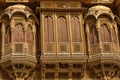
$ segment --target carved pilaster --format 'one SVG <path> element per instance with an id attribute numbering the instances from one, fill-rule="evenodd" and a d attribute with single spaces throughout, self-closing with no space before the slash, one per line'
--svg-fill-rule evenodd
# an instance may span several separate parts
<path id="1" fill-rule="evenodd" d="M 114 20 L 113 26 L 114 24 L 115 30 L 116 37 L 117 39 L 116 38 L 117 42 L 116 44 L 117 46 L 117 52 L 119 52 L 119 43 L 118 32 L 118 28 L 116 27 L 118 27 L 116 22 Z"/>
<path id="2" fill-rule="evenodd" d="M 112 46 L 111 47 L 112 52 L 114 52 L 114 41 L 112 33 L 113 35 L 113 25 L 110 23 L 109 22 L 110 28 L 109 27 L 110 32 L 111 42 Z"/>
<path id="3" fill-rule="evenodd" d="M 40 15 L 41 22 L 39 23 L 41 23 L 40 26 L 41 24 L 40 30 L 40 34 L 42 34 L 38 37 L 41 37 L 41 45 L 40 43 L 41 47 L 41 52 L 43 56 L 45 52 L 44 41 L 44 15 L 42 11 Z"/>
<path id="4" fill-rule="evenodd" d="M 34 53 L 36 53 L 36 28 L 35 27 L 37 26 L 33 25 L 33 27 L 34 39 L 33 52 Z M 32 54 L 35 55 L 37 54 Z"/>
<path id="5" fill-rule="evenodd" d="M 11 35 L 11 49 L 10 50 L 11 54 L 14 54 L 14 43 L 13 45 L 14 39 L 14 25 L 15 23 L 13 19 L 12 19 L 10 23 L 10 27 Z"/>
<path id="6" fill-rule="evenodd" d="M 90 46 L 90 38 L 89 34 L 90 36 L 89 26 L 87 22 L 86 25 L 86 31 L 87 37 L 88 41 L 87 39 L 88 47 L 88 53 L 90 54 L 91 53 Z"/>
<path id="7" fill-rule="evenodd" d="M 98 34 L 99 47 L 99 52 L 103 52 L 101 39 L 101 35 L 100 31 L 101 27 L 100 20 L 98 20 L 96 25 Z"/>
<path id="8" fill-rule="evenodd" d="M 24 34 L 25 38 L 24 48 L 24 52 L 27 53 L 28 53 L 28 49 L 27 38 L 27 34 L 26 36 L 27 32 L 28 22 L 26 22 L 24 23 L 25 29 L 25 36 Z"/>
<path id="9" fill-rule="evenodd" d="M 2 35 L 2 56 L 3 56 L 5 52 L 4 51 L 5 47 L 4 49 L 4 43 L 5 31 L 5 26 L 3 21 L 2 23 L 2 31 L 1 29 Z"/>
<path id="10" fill-rule="evenodd" d="M 68 23 L 66 24 L 70 26 L 68 27 L 69 29 L 69 38 L 70 46 L 70 50 L 71 56 L 73 51 L 72 48 L 72 36 L 71 23 L 71 19 L 70 12 L 67 14 L 69 14 L 68 19 Z"/>

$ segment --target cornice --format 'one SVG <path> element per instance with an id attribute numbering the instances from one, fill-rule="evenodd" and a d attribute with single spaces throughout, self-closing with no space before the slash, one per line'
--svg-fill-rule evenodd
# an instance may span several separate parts
<path id="1" fill-rule="evenodd" d="M 39 7 L 37 11 L 41 11 L 39 12 L 44 11 L 75 11 L 79 12 L 82 11 L 82 12 L 87 10 L 87 8 L 81 8 L 83 7 L 79 8 L 41 8 Z"/>

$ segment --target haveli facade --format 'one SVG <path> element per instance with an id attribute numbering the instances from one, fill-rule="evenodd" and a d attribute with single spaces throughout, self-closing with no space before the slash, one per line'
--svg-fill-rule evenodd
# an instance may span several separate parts
<path id="1" fill-rule="evenodd" d="M 0 80 L 120 80 L 120 0 L 0 0 L 0 65 Z"/>

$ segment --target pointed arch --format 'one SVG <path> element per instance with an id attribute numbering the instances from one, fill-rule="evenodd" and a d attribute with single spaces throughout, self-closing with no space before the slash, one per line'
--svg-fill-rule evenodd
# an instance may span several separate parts
<path id="1" fill-rule="evenodd" d="M 11 15 L 9 13 L 5 13 L 0 16 L 2 22 L 4 19 L 5 19 L 9 21 L 10 21 Z"/>
<path id="2" fill-rule="evenodd" d="M 71 24 L 72 36 L 72 42 L 81 42 L 81 37 L 80 24 L 79 18 L 76 16 L 72 16 L 71 19 Z"/>
<path id="3" fill-rule="evenodd" d="M 102 25 L 101 23 L 101 28 L 100 32 L 101 36 L 101 41 L 104 42 L 111 42 L 110 32 L 108 28 L 108 25 L 104 23 Z"/>
<path id="4" fill-rule="evenodd" d="M 93 44 L 98 43 L 98 33 L 96 28 L 93 24 L 91 27 L 90 25 L 90 44 Z"/>
<path id="5" fill-rule="evenodd" d="M 27 43 L 32 44 L 34 43 L 34 35 L 32 30 L 32 26 L 30 25 L 28 25 L 27 30 Z"/>
<path id="6" fill-rule="evenodd" d="M 54 42 L 54 31 L 53 22 L 53 18 L 50 16 L 45 16 L 44 19 L 44 33 L 45 37 L 44 35 L 45 42 Z"/>
<path id="7" fill-rule="evenodd" d="M 57 26 L 58 38 L 58 42 L 68 42 L 68 32 L 67 27 L 66 18 L 62 16 L 59 16 L 57 19 Z"/>
<path id="8" fill-rule="evenodd" d="M 24 32 L 23 25 L 21 23 L 17 23 L 15 26 L 14 33 L 14 42 L 24 42 Z"/>
<path id="9" fill-rule="evenodd" d="M 36 22 L 35 23 L 39 24 L 39 20 L 37 18 L 33 13 L 29 13 L 29 15 L 27 15 L 27 19 L 31 19 L 29 18 L 34 19 L 32 20 Z"/>
<path id="10" fill-rule="evenodd" d="M 5 29 L 5 35 L 4 39 L 5 37 L 4 41 L 5 39 L 5 44 L 7 44 L 11 42 L 11 37 L 10 26 L 8 25 Z"/>

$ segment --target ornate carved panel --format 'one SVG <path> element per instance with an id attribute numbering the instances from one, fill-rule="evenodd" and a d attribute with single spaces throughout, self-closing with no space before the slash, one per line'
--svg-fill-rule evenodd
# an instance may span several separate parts
<path id="1" fill-rule="evenodd" d="M 54 49 L 54 43 L 48 43 L 50 42 L 44 44 L 45 46 L 45 52 L 48 53 L 46 52 L 51 53 L 55 52 Z"/>
<path id="2" fill-rule="evenodd" d="M 82 51 L 82 43 L 73 43 L 73 47 L 72 45 L 73 49 L 73 52 L 76 53 L 77 53 Z"/>
<path id="3" fill-rule="evenodd" d="M 68 79 L 68 73 L 66 72 L 63 72 L 59 73 L 59 79 Z"/>
<path id="4" fill-rule="evenodd" d="M 33 53 L 33 45 L 32 44 L 28 44 L 28 53 L 32 55 L 33 55 L 34 51 Z"/>
<path id="5" fill-rule="evenodd" d="M 81 7 L 81 1 L 76 1 L 78 0 L 74 1 L 69 1 L 68 3 L 69 7 L 75 7 L 73 8 L 77 7 Z"/>
<path id="6" fill-rule="evenodd" d="M 60 45 L 59 49 L 60 47 L 60 52 L 66 52 L 67 50 L 67 45 Z"/>
<path id="7" fill-rule="evenodd" d="M 90 27 L 90 44 L 93 44 L 98 43 L 98 35 L 96 27 L 93 25 Z"/>
<path id="8" fill-rule="evenodd" d="M 54 42 L 54 32 L 53 21 L 52 17 L 48 16 L 45 16 L 44 19 L 44 38 L 45 42 Z"/>
<path id="9" fill-rule="evenodd" d="M 50 73 L 46 73 L 45 76 L 46 79 L 54 79 L 54 74 L 56 73 L 52 72 L 48 72 Z"/>
<path id="10" fill-rule="evenodd" d="M 51 52 L 52 50 L 52 45 L 48 44 L 50 45 L 47 45 L 47 51 Z"/>
<path id="11" fill-rule="evenodd" d="M 44 0 L 40 2 L 42 3 L 40 3 L 42 8 L 69 8 L 73 7 L 73 8 L 77 7 L 77 8 L 81 7 L 81 1 L 75 0 L 77 1 L 71 1 L 73 0 L 69 1 L 62 1 L 58 0 L 56 1 L 52 0 L 50 1 L 46 0 L 44 1 Z"/>
<path id="12" fill-rule="evenodd" d="M 58 16 L 57 22 L 57 26 L 58 38 L 58 42 L 68 42 L 68 32 L 67 25 L 66 18 L 62 16 L 60 16 L 59 18 Z"/>
<path id="13" fill-rule="evenodd" d="M 10 43 L 11 39 L 10 34 L 11 36 L 10 30 L 10 26 L 7 26 L 5 32 L 5 37 L 4 41 L 5 39 L 5 44 L 6 44 Z"/>
<path id="14" fill-rule="evenodd" d="M 59 7 L 61 8 L 64 7 L 62 8 L 68 7 L 67 1 L 55 1 L 55 7 Z"/>
<path id="15" fill-rule="evenodd" d="M 15 25 L 15 28 L 13 34 L 14 32 L 14 42 L 24 42 L 24 34 L 23 25 L 20 23 L 19 23 Z"/>
<path id="16" fill-rule="evenodd" d="M 102 23 L 100 32 L 101 36 L 101 41 L 104 42 L 111 42 L 110 31 L 108 28 L 109 27 L 105 24 L 103 24 Z"/>
<path id="17" fill-rule="evenodd" d="M 22 54 L 23 50 L 23 44 L 15 44 L 15 52 L 19 52 L 17 53 L 21 52 Z"/>
<path id="18" fill-rule="evenodd" d="M 41 7 L 45 7 L 50 8 L 54 7 L 55 4 L 54 1 L 41 1 Z"/>
<path id="19" fill-rule="evenodd" d="M 103 46 L 103 52 L 111 52 L 111 43 L 104 43 L 102 44 Z"/>
<path id="20" fill-rule="evenodd" d="M 27 32 L 27 41 L 29 44 L 33 44 L 34 42 L 34 37 L 31 25 L 28 25 Z"/>
<path id="21" fill-rule="evenodd" d="M 72 36 L 72 42 L 81 42 L 81 37 L 80 24 L 79 18 L 76 16 L 72 16 L 71 19 L 71 24 Z"/>
<path id="22" fill-rule="evenodd" d="M 91 46 L 91 53 L 94 54 L 98 54 L 100 52 L 99 49 L 99 43 L 95 43 L 97 44 L 91 44 L 90 48 Z"/>
<path id="23" fill-rule="evenodd" d="M 4 52 L 5 50 L 5 55 L 10 54 L 10 44 L 5 44 L 4 47 L 5 45 L 5 49 Z"/>

